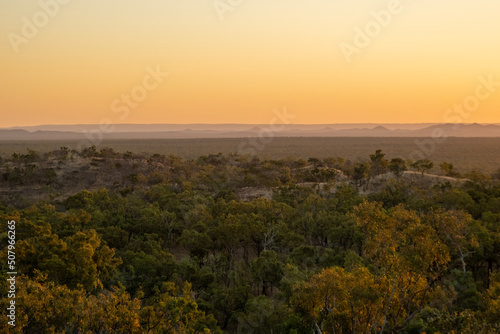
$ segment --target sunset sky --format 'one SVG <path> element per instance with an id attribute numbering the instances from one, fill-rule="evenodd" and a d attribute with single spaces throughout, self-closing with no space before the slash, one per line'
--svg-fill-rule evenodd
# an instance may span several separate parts
<path id="1" fill-rule="evenodd" d="M 106 119 L 115 123 L 268 123 L 273 117 L 273 108 L 287 108 L 296 124 L 337 123 L 395 123 L 446 122 L 454 114 L 446 111 L 476 95 L 480 75 L 486 79 L 490 76 L 499 84 L 480 88 L 482 96 L 487 95 L 473 111 L 459 117 L 464 122 L 500 123 L 500 1 L 496 0 L 401 0 L 394 14 L 380 25 L 371 13 L 396 8 L 389 1 L 315 0 L 243 0 L 226 12 L 228 0 L 66 0 L 55 9 L 56 0 L 27 1 L 1 0 L 0 5 L 0 72 L 0 127 L 46 124 L 94 124 Z M 145 79 L 150 89 L 146 97 L 129 108 L 119 99 L 133 91 L 140 93 Z M 369 45 L 355 44 L 356 30 L 379 25 L 380 31 L 372 30 Z M 150 67 L 170 74 L 160 82 L 148 77 Z M 348 44 L 359 49 L 348 62 L 340 47 Z M 45 6 L 52 16 L 43 13 L 40 3 L 53 4 Z M 39 24 L 35 33 L 26 25 Z"/>

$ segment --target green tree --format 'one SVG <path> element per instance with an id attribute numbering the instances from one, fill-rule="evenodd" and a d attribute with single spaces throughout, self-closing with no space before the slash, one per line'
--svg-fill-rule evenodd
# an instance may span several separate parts
<path id="1" fill-rule="evenodd" d="M 268 289 L 270 289 L 269 293 L 272 294 L 273 292 L 273 288 L 278 285 L 281 279 L 283 271 L 281 262 L 280 264 L 277 254 L 273 251 L 263 251 L 260 256 L 252 261 L 251 268 L 253 277 L 255 282 L 256 282 L 262 287 L 261 292 L 262 295 L 268 295 Z"/>

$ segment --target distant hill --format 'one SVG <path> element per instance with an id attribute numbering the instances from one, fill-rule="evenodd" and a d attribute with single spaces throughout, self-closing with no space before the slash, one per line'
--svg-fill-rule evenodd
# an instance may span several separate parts
<path id="1" fill-rule="evenodd" d="M 113 131 L 108 133 L 103 133 L 104 139 L 184 139 L 207 138 L 241 138 L 261 136 L 288 137 L 430 137 L 435 136 L 462 137 L 500 137 L 500 125 L 492 124 L 475 124 L 330 124 L 308 125 L 292 124 L 288 125 L 238 124 L 162 124 L 140 125 L 129 124 L 115 125 Z M 43 125 L 39 126 L 6 128 L 0 130 L 0 140 L 78 140 L 86 138 L 85 133 L 94 132 L 99 129 L 99 125 Z"/>

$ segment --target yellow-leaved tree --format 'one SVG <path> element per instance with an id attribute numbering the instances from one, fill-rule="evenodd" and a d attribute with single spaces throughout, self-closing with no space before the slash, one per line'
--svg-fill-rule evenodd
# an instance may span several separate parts
<path id="1" fill-rule="evenodd" d="M 407 210 L 401 205 L 386 211 L 380 203 L 364 202 L 355 208 L 354 215 L 358 226 L 365 234 L 362 251 L 365 266 L 356 266 L 349 271 L 337 267 L 329 268 L 314 276 L 310 280 L 295 287 L 293 305 L 298 312 L 307 315 L 318 333 L 361 333 L 382 332 L 389 329 L 394 332 L 402 330 L 415 317 L 425 304 L 429 293 L 445 271 L 450 260 L 448 249 L 440 240 L 434 228 L 419 217 L 415 212 Z"/>

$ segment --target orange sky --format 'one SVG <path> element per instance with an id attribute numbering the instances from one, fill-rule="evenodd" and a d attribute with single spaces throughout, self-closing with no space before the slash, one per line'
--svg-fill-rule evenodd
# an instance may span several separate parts
<path id="1" fill-rule="evenodd" d="M 285 107 L 296 116 L 292 123 L 391 123 L 444 122 L 452 119 L 467 122 L 500 123 L 500 84 L 470 112 L 460 114 L 446 110 L 475 96 L 480 76 L 500 83 L 500 3 L 495 0 L 400 0 L 359 2 L 350 0 L 243 0 L 232 8 L 227 0 L 188 0 L 176 1 L 154 0 L 42 0 L 51 15 L 45 14 L 38 1 L 3 0 L 0 4 L 0 69 L 2 76 L 0 83 L 0 127 L 45 124 L 98 123 L 105 118 L 115 123 L 268 123 L 273 117 L 272 109 Z M 145 78 L 151 87 L 142 101 L 132 100 L 134 107 L 127 106 L 122 99 L 134 91 L 139 97 Z M 355 42 L 357 29 L 376 28 L 367 46 Z M 158 67 L 170 74 L 157 85 L 146 69 Z M 358 49 L 348 61 L 340 47 L 347 44 Z M 383 26 L 375 21 L 373 10 L 385 19 Z M 382 14 L 392 8 L 397 8 L 388 18 Z M 26 25 L 35 24 L 36 32 L 30 31 Z M 484 86 L 479 92 L 488 92 Z"/>

